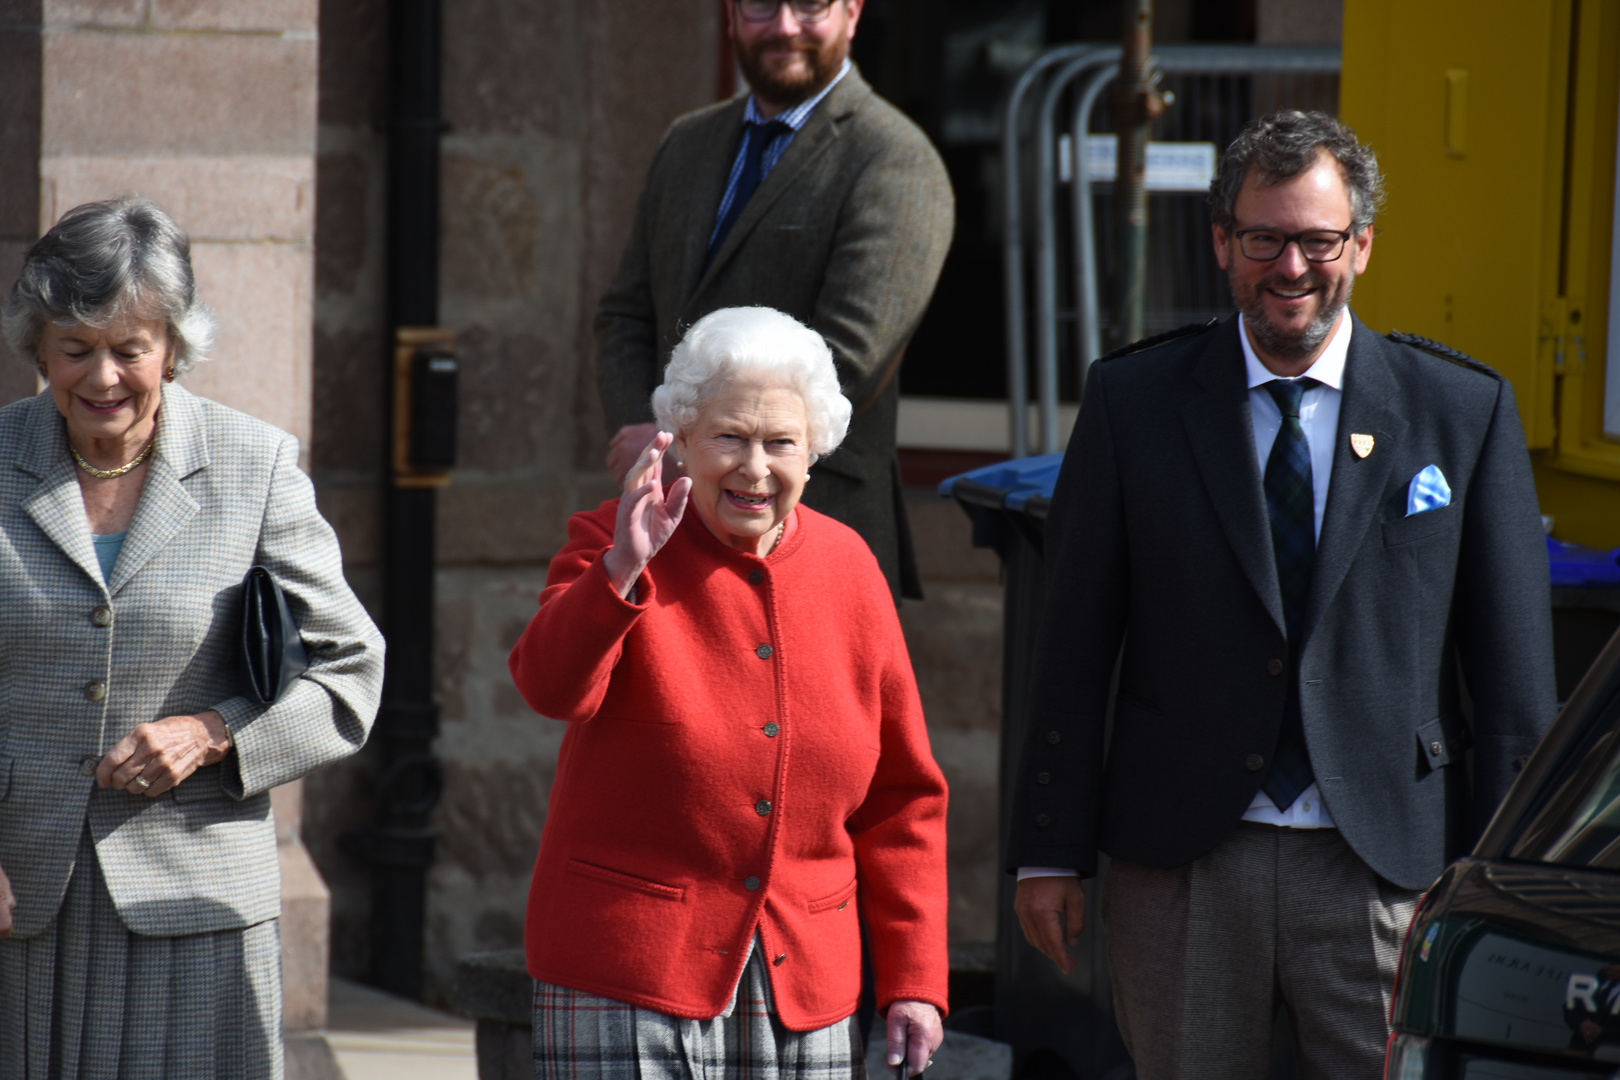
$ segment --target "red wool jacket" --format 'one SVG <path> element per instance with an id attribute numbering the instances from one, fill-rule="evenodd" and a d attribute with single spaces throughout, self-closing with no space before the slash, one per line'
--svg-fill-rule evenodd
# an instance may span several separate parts
<path id="1" fill-rule="evenodd" d="M 792 1031 L 820 1028 L 849 1016 L 857 1006 L 860 962 L 857 904 L 868 918 L 879 1007 L 907 998 L 947 1007 L 945 783 L 931 753 L 910 663 L 886 581 L 865 544 L 854 531 L 803 506 L 781 547 L 764 560 L 722 545 L 691 511 L 638 581 L 632 604 L 612 590 L 600 560 L 612 541 L 617 499 L 570 519 L 569 542 L 550 564 L 541 606 L 508 659 L 516 685 L 536 712 L 568 722 L 530 891 L 526 930 L 528 970 L 535 978 L 688 1018 L 712 1018 L 726 1006 L 757 928 L 762 939 L 780 1019 Z"/>

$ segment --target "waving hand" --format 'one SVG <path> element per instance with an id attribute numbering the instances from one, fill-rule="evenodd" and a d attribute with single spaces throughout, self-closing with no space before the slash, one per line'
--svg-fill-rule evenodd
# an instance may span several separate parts
<path id="1" fill-rule="evenodd" d="M 690 478 L 680 477 L 666 491 L 661 480 L 665 452 L 674 440 L 670 433 L 659 431 L 624 477 L 624 492 L 619 504 L 613 545 L 603 557 L 604 568 L 619 595 L 626 598 L 644 568 L 673 533 L 684 513 L 692 484 Z"/>

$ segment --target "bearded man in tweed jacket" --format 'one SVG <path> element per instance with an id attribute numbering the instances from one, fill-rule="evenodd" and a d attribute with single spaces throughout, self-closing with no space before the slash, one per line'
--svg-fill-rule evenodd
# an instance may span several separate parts
<path id="1" fill-rule="evenodd" d="M 612 442 L 607 463 L 618 481 L 654 435 L 649 398 L 682 331 L 711 310 L 763 305 L 789 313 L 822 334 L 832 349 L 845 391 L 856 411 L 840 451 L 816 463 L 804 502 L 856 529 L 872 548 L 895 596 L 922 597 L 902 498 L 895 442 L 899 362 L 933 292 L 954 228 L 954 199 L 943 163 L 923 132 L 868 86 L 847 58 L 865 0 L 732 0 L 727 5 L 729 33 L 752 94 L 682 115 L 667 130 L 653 160 L 618 274 L 601 301 L 595 323 L 599 384 Z"/>

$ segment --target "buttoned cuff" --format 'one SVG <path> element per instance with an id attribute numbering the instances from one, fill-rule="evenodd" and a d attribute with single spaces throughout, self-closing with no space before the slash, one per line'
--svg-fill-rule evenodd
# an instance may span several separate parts
<path id="1" fill-rule="evenodd" d="M 1016 872 L 1017 880 L 1021 881 L 1032 878 L 1051 877 L 1079 876 L 1077 870 L 1068 868 L 1044 867 L 1018 867 Z"/>

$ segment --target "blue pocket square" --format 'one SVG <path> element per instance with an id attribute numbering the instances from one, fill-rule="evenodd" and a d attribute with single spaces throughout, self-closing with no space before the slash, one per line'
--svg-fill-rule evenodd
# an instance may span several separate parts
<path id="1" fill-rule="evenodd" d="M 1438 466 L 1431 464 L 1414 475 L 1409 485 L 1406 517 L 1447 506 L 1451 499 L 1451 488 Z"/>

